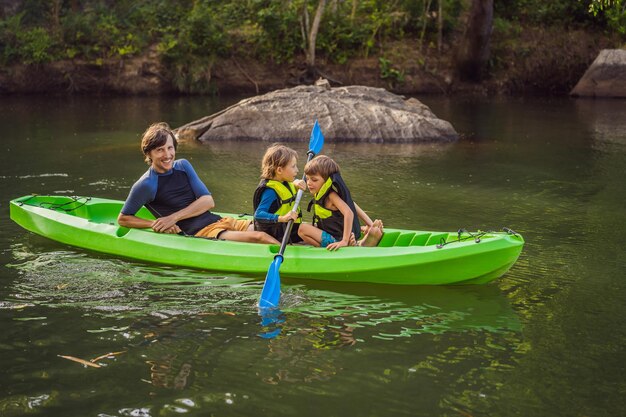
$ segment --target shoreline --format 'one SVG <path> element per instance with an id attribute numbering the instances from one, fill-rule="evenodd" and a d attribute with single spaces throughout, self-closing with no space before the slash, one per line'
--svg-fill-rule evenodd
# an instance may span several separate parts
<path id="1" fill-rule="evenodd" d="M 463 83 L 458 81 L 453 67 L 454 49 L 452 45 L 444 45 L 441 52 L 432 47 L 421 53 L 414 38 L 387 44 L 384 52 L 365 58 L 352 58 L 341 64 L 327 62 L 320 56 L 316 68 L 333 86 L 358 85 L 383 88 L 400 95 L 433 95 L 526 96 L 567 96 L 600 51 L 616 43 L 596 33 L 579 30 L 566 32 L 548 28 L 536 27 L 524 31 L 511 47 L 511 39 L 494 36 L 488 76 L 480 83 Z M 206 70 L 205 78 L 199 81 L 205 88 L 190 92 L 177 86 L 177 80 L 163 63 L 155 48 L 149 48 L 140 54 L 126 59 L 110 59 L 96 63 L 83 60 L 66 60 L 37 65 L 18 64 L 0 68 L 0 96 L 27 94 L 60 95 L 132 96 L 137 95 L 253 95 L 304 84 L 312 84 L 316 80 L 306 76 L 304 58 L 300 57 L 294 62 L 282 64 L 260 61 L 249 57 L 236 55 L 217 61 Z"/>

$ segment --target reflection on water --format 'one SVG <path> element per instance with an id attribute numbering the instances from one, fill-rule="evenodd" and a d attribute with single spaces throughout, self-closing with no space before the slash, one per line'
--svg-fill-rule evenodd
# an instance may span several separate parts
<path id="1" fill-rule="evenodd" d="M 385 340 L 425 333 L 436 334 L 448 331 L 460 331 L 474 329 L 483 329 L 491 331 L 506 330 L 521 330 L 515 314 L 496 286 L 466 287 L 405 287 L 385 286 L 333 285 L 317 291 L 314 283 L 307 283 L 306 287 L 308 295 L 306 305 L 293 306 L 293 310 L 311 318 L 334 317 L 344 326 L 355 328 L 366 326 L 374 326 L 380 332 L 375 336 Z M 284 297 L 289 299 L 289 293 Z"/>
<path id="2" fill-rule="evenodd" d="M 21 278 L 9 294 L 19 302 L 56 307 L 71 306 L 75 308 L 92 309 L 102 312 L 145 314 L 196 314 L 200 312 L 220 310 L 238 311 L 248 315 L 255 310 L 262 281 L 233 276 L 210 276 L 204 272 L 170 267 L 155 267 L 109 259 L 99 259 L 90 254 L 62 251 L 30 253 L 24 245 L 15 245 L 13 249 L 14 262 L 7 266 L 19 271 Z M 264 317 L 261 323 L 267 333 L 278 327 L 287 335 L 294 328 L 291 322 L 295 317 L 307 318 L 312 321 L 326 319 L 330 327 L 355 329 L 370 325 L 379 331 L 371 336 L 384 340 L 424 333 L 432 334 L 473 329 L 520 331 L 520 327 L 514 312 L 496 286 L 458 287 L 402 287 L 337 283 L 319 283 L 314 281 L 303 284 L 283 283 L 282 311 L 271 317 Z"/>
<path id="3" fill-rule="evenodd" d="M 626 118 L 622 117 L 615 117 L 615 115 L 622 115 L 626 114 L 626 101 L 622 100 L 607 100 L 598 99 L 594 100 L 575 100 L 575 108 L 578 116 L 585 121 L 590 138 L 594 141 L 594 148 L 603 149 L 603 142 L 617 143 L 622 145 L 626 145 L 626 137 L 624 133 L 626 130 Z"/>
<path id="4" fill-rule="evenodd" d="M 6 266 L 18 270 L 22 278 L 14 287 L 11 295 L 18 299 L 55 307 L 68 306 L 118 312 L 125 311 L 135 311 L 141 314 L 164 310 L 185 313 L 192 313 L 210 307 L 248 308 L 254 305 L 258 288 L 249 289 L 244 285 L 252 279 L 233 276 L 210 276 L 200 271 L 169 267 L 140 265 L 109 258 L 98 258 L 99 254 L 62 251 L 31 253 L 25 245 L 14 245 L 13 250 L 15 261 Z"/>

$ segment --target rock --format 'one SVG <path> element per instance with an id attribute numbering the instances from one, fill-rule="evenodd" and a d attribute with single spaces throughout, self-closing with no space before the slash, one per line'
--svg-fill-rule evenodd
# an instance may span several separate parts
<path id="1" fill-rule="evenodd" d="M 181 140 L 198 140 L 202 142 L 233 140 L 258 140 L 276 142 L 308 141 L 314 122 L 317 118 L 326 140 L 334 142 L 403 142 L 448 141 L 458 139 L 458 135 L 450 123 L 436 117 L 427 106 L 413 98 L 407 100 L 384 89 L 361 86 L 354 86 L 331 88 L 323 83 L 319 86 L 301 86 L 276 91 L 246 99 L 224 110 L 180 127 L 175 131 Z"/>
<path id="2" fill-rule="evenodd" d="M 600 97 L 617 97 L 626 98 L 626 50 L 622 49 L 606 49 L 601 51 L 597 57 L 571 92 L 570 95 L 575 96 Z"/>
<path id="3" fill-rule="evenodd" d="M 315 83 L 316 86 L 322 87 L 328 90 L 332 89 L 331 88 L 330 82 L 327 80 L 323 78 L 319 78 Z"/>

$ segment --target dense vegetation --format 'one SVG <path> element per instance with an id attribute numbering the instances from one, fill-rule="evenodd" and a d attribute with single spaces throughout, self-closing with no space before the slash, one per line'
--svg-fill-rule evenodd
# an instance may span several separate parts
<path id="1" fill-rule="evenodd" d="M 353 57 L 380 56 L 381 75 L 401 80 L 402 75 L 384 55 L 387 44 L 408 39 L 417 40 L 420 47 L 440 48 L 462 30 L 464 13 L 469 0 L 116 0 L 21 0 L 0 6 L 0 67 L 16 64 L 38 65 L 61 60 L 82 60 L 98 66 L 109 59 L 122 59 L 139 54 L 150 48 L 156 50 L 175 84 L 183 91 L 191 85 L 201 90 L 202 81 L 216 61 L 231 56 L 246 56 L 263 62 L 288 63 L 304 57 L 311 49 L 309 41 L 315 31 L 313 51 L 329 62 L 342 63 Z M 493 34 L 520 32 L 525 25 L 542 25 L 568 29 L 579 28 L 605 32 L 626 40 L 626 0 L 496 0 L 494 4 Z M 320 5 L 324 6 L 319 31 L 314 28 L 314 17 Z"/>

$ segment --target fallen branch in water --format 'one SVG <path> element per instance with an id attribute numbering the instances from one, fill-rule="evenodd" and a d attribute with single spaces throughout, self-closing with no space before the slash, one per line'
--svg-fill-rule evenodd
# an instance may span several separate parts
<path id="1" fill-rule="evenodd" d="M 76 362 L 80 363 L 84 365 L 92 367 L 99 368 L 102 366 L 82 359 L 71 356 L 63 355 L 58 355 L 59 357 L 67 359 Z"/>
<path id="2" fill-rule="evenodd" d="M 126 351 L 120 351 L 116 352 L 112 352 L 99 356 L 96 358 L 90 360 L 90 362 L 94 363 L 101 359 L 118 355 L 128 352 Z"/>
<path id="3" fill-rule="evenodd" d="M 122 354 L 127 352 L 125 351 L 120 351 L 118 352 L 110 352 L 106 354 L 97 357 L 88 361 L 86 360 L 71 356 L 65 355 L 56 355 L 62 358 L 70 360 L 88 366 L 98 368 L 103 367 L 95 362 L 102 359 Z"/>

